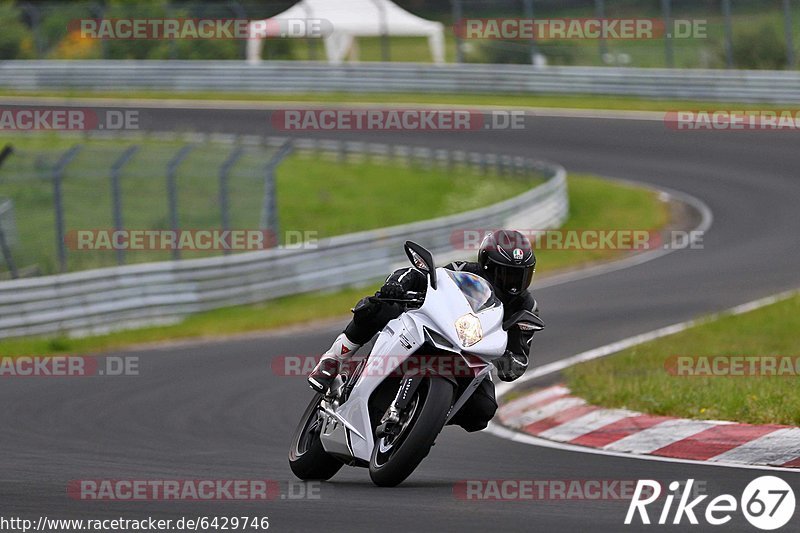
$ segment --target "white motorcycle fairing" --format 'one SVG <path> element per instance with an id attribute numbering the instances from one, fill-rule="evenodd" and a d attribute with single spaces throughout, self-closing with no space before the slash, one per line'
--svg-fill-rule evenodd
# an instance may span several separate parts
<path id="1" fill-rule="evenodd" d="M 459 285 L 459 280 L 478 285 L 487 283 L 474 274 L 437 268 L 435 272 L 437 289 L 433 289 L 429 284 L 422 307 L 408 310 L 388 323 L 380 333 L 363 370 L 346 400 L 340 405 L 326 400 L 321 403 L 323 423 L 320 438 L 326 452 L 356 462 L 368 463 L 375 445 L 374 431 L 369 412 L 369 401 L 373 393 L 385 379 L 426 342 L 442 350 L 462 355 L 475 372 L 474 380 L 451 408 L 450 417 L 457 412 L 483 379 L 487 379 L 493 367 L 490 361 L 503 355 L 507 342 L 507 333 L 502 327 L 504 313 L 502 304 L 490 294 L 491 299 L 480 306 L 474 301 L 470 301 Z M 479 340 L 470 346 L 465 346 L 456 329 L 456 321 L 470 314 L 479 320 L 481 335 Z"/>

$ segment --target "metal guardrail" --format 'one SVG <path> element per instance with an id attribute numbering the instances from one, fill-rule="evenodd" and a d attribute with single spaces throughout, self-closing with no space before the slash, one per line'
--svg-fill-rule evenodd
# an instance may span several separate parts
<path id="1" fill-rule="evenodd" d="M 210 258 L 131 265 L 42 277 L 0 282 L 0 338 L 59 333 L 78 335 L 102 333 L 116 329 L 175 322 L 192 313 L 227 306 L 259 302 L 291 294 L 350 286 L 375 280 L 407 262 L 401 244 L 408 239 L 415 240 L 432 250 L 441 262 L 465 255 L 456 246 L 458 231 L 468 229 L 514 227 L 545 229 L 561 226 L 569 211 L 565 170 L 560 166 L 507 156 L 436 150 L 428 152 L 427 159 L 409 151 L 409 157 L 424 161 L 490 164 L 513 170 L 537 170 L 546 176 L 546 182 L 521 195 L 485 208 L 426 221 L 323 239 L 313 248 L 280 248 Z M 344 147 L 349 153 L 392 154 L 391 146 L 370 144 L 296 140 L 297 150 L 324 150 L 339 155 Z"/>
<path id="2" fill-rule="evenodd" d="M 31 91 L 62 89 L 117 90 L 277 92 L 352 92 L 527 93 L 619 95 L 657 98 L 786 103 L 800 102 L 800 72 L 727 70 L 620 68 L 616 67 L 535 67 L 528 65 L 496 65 L 476 64 L 432 65 L 409 63 L 367 63 L 332 65 L 325 63 L 297 61 L 271 61 L 253 65 L 237 61 L 12 61 L 0 61 L 0 88 Z"/>

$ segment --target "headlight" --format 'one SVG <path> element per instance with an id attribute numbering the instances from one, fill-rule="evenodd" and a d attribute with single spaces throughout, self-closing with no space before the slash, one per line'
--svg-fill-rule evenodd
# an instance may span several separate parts
<path id="1" fill-rule="evenodd" d="M 482 339 L 482 330 L 479 318 L 472 314 L 466 314 L 455 321 L 455 326 L 457 334 L 463 346 L 468 347 L 474 345 Z"/>

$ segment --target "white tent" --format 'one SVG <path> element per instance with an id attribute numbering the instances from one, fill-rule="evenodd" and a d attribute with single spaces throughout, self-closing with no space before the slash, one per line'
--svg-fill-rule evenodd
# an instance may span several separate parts
<path id="1" fill-rule="evenodd" d="M 442 23 L 423 19 L 401 8 L 389 0 L 302 0 L 289 9 L 264 21 L 254 21 L 250 23 L 251 37 L 248 41 L 247 52 L 247 62 L 255 63 L 260 62 L 264 38 L 251 36 L 258 35 L 258 28 L 264 28 L 264 22 L 293 21 L 314 19 L 325 21 L 324 26 L 330 30 L 323 37 L 326 53 L 330 63 L 341 63 L 350 52 L 351 58 L 356 59 L 357 49 L 355 37 L 374 37 L 383 35 L 396 36 L 427 36 L 434 63 L 444 63 L 444 28 Z M 292 36 L 305 37 L 309 35 L 296 35 Z"/>

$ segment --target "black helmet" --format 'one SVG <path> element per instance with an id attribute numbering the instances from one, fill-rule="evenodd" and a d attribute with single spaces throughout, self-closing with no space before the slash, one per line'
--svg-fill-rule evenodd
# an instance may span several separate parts
<path id="1" fill-rule="evenodd" d="M 501 293 L 500 296 L 515 296 L 521 294 L 530 286 L 535 272 L 536 258 L 529 239 L 520 232 L 511 230 L 500 230 L 486 235 L 481 244 L 478 254 L 478 262 L 486 278 L 491 281 L 496 290 Z"/>

